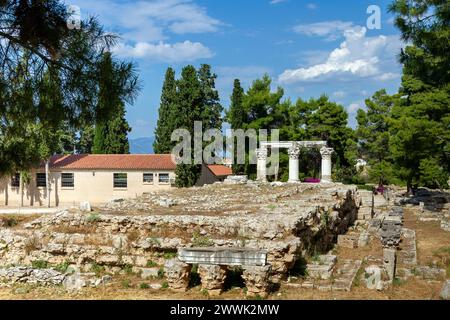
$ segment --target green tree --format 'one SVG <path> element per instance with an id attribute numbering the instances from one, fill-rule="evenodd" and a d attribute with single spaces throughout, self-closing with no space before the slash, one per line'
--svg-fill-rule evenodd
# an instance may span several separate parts
<path id="1" fill-rule="evenodd" d="M 92 125 L 86 124 L 81 126 L 81 128 L 79 132 L 79 137 L 77 141 L 77 147 L 78 153 L 83 154 L 88 154 L 92 153 L 93 143 L 94 138 L 95 134 L 95 127 Z"/>
<path id="2" fill-rule="evenodd" d="M 202 121 L 204 99 L 201 84 L 198 78 L 196 69 L 193 66 L 189 65 L 182 69 L 181 77 L 177 82 L 177 89 L 178 87 L 176 103 L 174 110 L 174 122 L 177 129 L 187 129 L 191 135 L 192 138 L 194 137 L 194 121 Z M 176 183 L 177 187 L 190 187 L 194 185 L 200 176 L 201 166 L 193 163 L 194 158 L 193 157 L 194 153 L 192 152 L 191 156 L 192 164 L 178 164 L 176 170 Z M 193 140 L 192 140 L 192 150 L 194 150 Z"/>
<path id="3" fill-rule="evenodd" d="M 6 0 L 0 2 L 0 88 L 1 99 L 0 106 L 0 174 L 15 171 L 27 171 L 67 143 L 61 141 L 56 135 L 67 127 L 70 132 L 79 128 L 80 123 L 92 121 L 97 113 L 99 90 L 99 63 L 103 58 L 103 53 L 116 43 L 117 37 L 105 33 L 95 19 L 81 21 L 80 28 L 68 29 L 67 24 L 69 13 L 65 4 L 57 0 L 33 1 Z M 123 96 L 127 102 L 131 102 L 135 96 L 130 94 Z M 101 113 L 114 112 L 111 107 Z M 52 142 L 47 144 L 44 140 Z"/>
<path id="4" fill-rule="evenodd" d="M 132 64 L 115 62 L 110 53 L 105 53 L 99 68 L 100 72 L 99 81 L 100 88 L 96 118 L 95 134 L 94 138 L 93 153 L 100 154 L 129 153 L 129 147 L 127 135 L 131 130 L 125 118 L 125 102 L 128 97 L 134 95 L 138 89 L 137 79 L 134 68 Z M 111 109 L 114 110 L 114 114 L 109 113 Z"/>
<path id="5" fill-rule="evenodd" d="M 284 94 L 284 90 L 279 86 L 275 92 L 271 92 L 271 78 L 266 74 L 260 79 L 255 80 L 244 96 L 242 104 L 247 119 L 242 128 L 245 130 L 249 129 L 253 129 L 257 132 L 261 129 L 267 129 L 269 136 L 266 138 L 270 139 L 270 129 L 278 129 L 281 127 L 280 122 L 280 114 L 279 110 L 282 98 Z M 254 177 L 256 173 L 256 167 L 249 164 L 249 149 L 247 144 L 246 147 L 246 162 L 244 170 L 246 175 L 250 177 Z"/>
<path id="6" fill-rule="evenodd" d="M 390 130 L 390 148 L 396 166 L 398 175 L 406 182 L 409 192 L 413 184 L 418 183 L 426 185 L 438 185 L 435 178 L 439 171 L 443 177 L 447 176 L 450 169 L 450 114 L 449 110 L 450 90 L 448 66 L 450 65 L 450 58 L 448 54 L 450 47 L 450 7 L 447 0 L 395 0 L 389 9 L 397 15 L 396 24 L 408 46 L 401 52 L 400 61 L 404 64 L 402 83 L 399 92 L 401 99 L 393 108 Z M 430 165 L 430 169 L 426 171 L 426 165 Z"/>
<path id="7" fill-rule="evenodd" d="M 166 72 L 165 79 L 162 90 L 161 99 L 159 110 L 159 116 L 156 129 L 155 130 L 155 140 L 153 146 L 155 154 L 163 154 L 170 153 L 175 144 L 171 140 L 171 134 L 176 129 L 175 124 L 175 119 L 176 115 L 174 112 L 176 102 L 177 88 L 175 77 L 175 71 L 169 67 Z"/>
<path id="8" fill-rule="evenodd" d="M 242 129 L 245 123 L 247 123 L 247 115 L 243 107 L 244 91 L 242 87 L 239 78 L 234 80 L 233 92 L 231 96 L 231 104 L 229 110 L 227 111 L 226 118 L 227 122 L 230 124 L 232 130 Z M 245 171 L 245 164 L 237 164 L 237 156 L 235 153 L 232 168 L 234 174 L 243 174 Z M 234 150 L 237 150 L 236 142 L 232 142 L 234 143 Z"/>
<path id="9" fill-rule="evenodd" d="M 348 125 L 348 115 L 343 106 L 330 101 L 327 96 L 321 96 L 319 99 L 310 99 L 309 117 L 307 118 L 306 129 L 307 136 L 312 139 L 327 141 L 330 147 L 334 149 L 334 156 L 333 156 L 338 167 L 350 168 L 354 166 L 356 158 L 356 154 L 354 152 L 354 132 Z"/>
<path id="10" fill-rule="evenodd" d="M 201 117 L 203 122 L 203 128 L 206 129 L 216 128 L 217 129 L 221 129 L 222 125 L 222 119 L 221 115 L 223 108 L 220 102 L 219 94 L 215 87 L 215 82 L 217 75 L 212 73 L 210 65 L 206 64 L 202 64 L 198 72 L 198 78 L 200 83 L 202 94 L 202 100 L 203 98 L 202 107 L 202 113 Z"/>
<path id="11" fill-rule="evenodd" d="M 128 123 L 125 117 L 125 107 L 122 105 L 118 112 L 118 114 L 104 124 L 98 124 L 95 128 L 95 134 L 93 143 L 93 153 L 102 154 L 128 154 L 129 150 L 128 133 L 131 132 L 131 128 Z"/>
<path id="12" fill-rule="evenodd" d="M 389 96 L 385 89 L 375 92 L 372 98 L 366 100 L 366 104 L 367 110 L 359 109 L 357 115 L 358 126 L 356 132 L 359 144 L 359 152 L 363 158 L 367 159 L 370 166 L 369 174 L 370 178 L 378 183 L 386 184 L 393 181 L 393 160 L 389 148 L 390 137 L 389 132 L 389 123 L 392 109 L 396 100 L 396 96 Z"/>

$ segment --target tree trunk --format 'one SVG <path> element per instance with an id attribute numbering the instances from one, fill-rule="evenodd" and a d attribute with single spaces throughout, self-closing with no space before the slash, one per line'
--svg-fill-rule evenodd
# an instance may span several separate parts
<path id="1" fill-rule="evenodd" d="M 409 178 L 407 181 L 407 195 L 413 195 L 412 182 L 411 178 L 410 180 Z"/>
<path id="2" fill-rule="evenodd" d="M 51 189 L 50 186 L 49 169 L 49 160 L 47 160 L 45 164 L 46 182 L 47 201 L 47 205 L 50 209 L 51 200 L 50 202 L 50 193 Z"/>
<path id="3" fill-rule="evenodd" d="M 19 203 L 19 206 L 20 208 L 23 207 L 24 195 L 24 181 L 23 172 L 20 172 L 19 185 L 20 205 Z"/>

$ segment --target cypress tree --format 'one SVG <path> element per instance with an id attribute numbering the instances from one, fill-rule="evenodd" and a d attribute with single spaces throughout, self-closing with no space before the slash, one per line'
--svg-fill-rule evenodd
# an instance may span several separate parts
<path id="1" fill-rule="evenodd" d="M 202 64 L 198 72 L 198 76 L 200 83 L 203 98 L 202 109 L 203 107 L 202 114 L 203 128 L 206 129 L 214 128 L 221 129 L 222 123 L 221 112 L 224 110 L 220 102 L 219 94 L 215 87 L 215 81 L 218 75 L 211 73 L 211 66 L 207 64 Z"/>
<path id="2" fill-rule="evenodd" d="M 129 145 L 127 135 L 131 130 L 125 118 L 125 105 L 124 101 L 135 92 L 136 80 L 132 65 L 115 62 L 109 52 L 106 52 L 99 66 L 99 92 L 94 141 L 92 152 L 98 154 L 116 154 L 129 153 Z"/>
<path id="3" fill-rule="evenodd" d="M 229 109 L 227 113 L 227 120 L 233 130 L 242 129 L 244 124 L 247 120 L 247 116 L 243 106 L 244 91 L 242 87 L 239 79 L 235 79 L 234 82 L 233 92 L 231 96 L 231 104 Z M 234 174 L 240 174 L 244 173 L 245 169 L 245 164 L 236 164 L 236 152 L 237 148 L 235 140 L 233 141 L 235 153 L 234 156 L 232 169 Z"/>
<path id="4" fill-rule="evenodd" d="M 160 154 L 170 153 L 174 145 L 174 144 L 171 140 L 171 133 L 176 129 L 174 119 L 177 115 L 174 112 L 176 101 L 177 87 L 175 77 L 175 71 L 170 67 L 166 70 L 165 79 L 162 90 L 161 99 L 159 110 L 159 116 L 156 129 L 155 130 L 155 139 L 153 147 L 155 153 Z"/>
<path id="5" fill-rule="evenodd" d="M 127 134 L 132 131 L 125 117 L 125 106 L 122 104 L 118 113 L 115 117 L 105 123 L 101 123 L 96 126 L 94 140 L 93 153 L 100 154 L 129 154 L 129 144 Z"/>
<path id="6" fill-rule="evenodd" d="M 197 76 L 197 70 L 192 66 L 190 65 L 183 68 L 181 78 L 177 82 L 178 89 L 177 94 L 174 122 L 176 124 L 176 128 L 182 128 L 186 129 L 190 132 L 192 139 L 194 136 L 194 121 L 202 121 L 203 110 L 202 105 L 204 101 L 201 84 Z M 176 172 L 177 177 L 176 182 L 177 187 L 190 187 L 194 185 L 200 176 L 201 169 L 201 165 L 193 164 L 183 164 L 177 165 Z M 191 149 L 194 150 L 193 145 L 193 138 Z M 193 160 L 193 151 L 190 158 Z"/>

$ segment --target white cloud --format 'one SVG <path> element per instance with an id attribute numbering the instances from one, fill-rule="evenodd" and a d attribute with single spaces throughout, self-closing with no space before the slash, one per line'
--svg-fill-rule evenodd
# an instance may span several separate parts
<path id="1" fill-rule="evenodd" d="M 120 56 L 136 58 L 144 58 L 161 62 L 173 63 L 187 61 L 193 61 L 199 59 L 211 58 L 213 54 L 210 49 L 197 42 L 184 41 L 182 42 L 171 44 L 161 42 L 157 44 L 152 44 L 145 42 L 140 42 L 133 46 L 121 44 L 114 49 L 114 52 Z"/>
<path id="2" fill-rule="evenodd" d="M 354 27 L 353 22 L 348 22 L 337 20 L 333 21 L 329 21 L 307 24 L 302 24 L 294 26 L 293 31 L 299 34 L 303 34 L 309 36 L 317 36 L 324 37 L 328 40 L 335 40 L 341 37 L 344 31 Z"/>
<path id="3" fill-rule="evenodd" d="M 198 5 L 192 0 L 163 0 L 141 1 L 87 0 L 72 0 L 71 3 L 80 7 L 83 19 L 91 15 L 97 16 L 107 29 L 120 35 L 122 40 L 113 51 L 122 56 L 138 58 L 147 58 L 155 61 L 170 62 L 180 62 L 213 57 L 213 52 L 201 43 L 188 41 L 172 43 L 168 41 L 170 35 L 177 34 L 177 35 L 215 32 L 224 24 L 220 21 L 209 16 L 204 8 Z"/>
<path id="4" fill-rule="evenodd" d="M 73 4 L 78 5 L 81 9 L 83 19 L 89 14 L 98 16 L 104 22 L 107 27 L 117 27 L 127 41 L 145 41 L 149 42 L 163 40 L 167 37 L 166 33 L 171 32 L 177 34 L 199 33 L 216 32 L 220 26 L 224 25 L 222 22 L 209 16 L 204 8 L 197 5 L 191 0 L 166 0 L 144 1 L 130 1 L 126 2 L 109 0 L 72 0 Z"/>
<path id="5" fill-rule="evenodd" d="M 308 3 L 306 6 L 308 9 L 313 10 L 317 9 L 319 7 L 314 3 Z"/>
<path id="6" fill-rule="evenodd" d="M 344 36 L 345 40 L 340 44 L 339 48 L 334 49 L 328 56 L 324 62 L 307 67 L 295 69 L 289 69 L 283 72 L 279 77 L 280 83 L 292 83 L 310 81 L 324 81 L 329 79 L 339 77 L 340 81 L 351 80 L 358 78 L 371 78 L 375 80 L 382 81 L 393 79 L 399 75 L 386 70 L 391 70 L 397 68 L 396 55 L 400 50 L 402 44 L 398 36 L 386 36 L 366 37 L 367 30 L 363 27 L 354 27 L 344 31 Z"/>
<path id="7" fill-rule="evenodd" d="M 401 75 L 397 73 L 387 72 L 376 77 L 376 79 L 380 81 L 385 81 L 400 78 L 401 76 Z"/>

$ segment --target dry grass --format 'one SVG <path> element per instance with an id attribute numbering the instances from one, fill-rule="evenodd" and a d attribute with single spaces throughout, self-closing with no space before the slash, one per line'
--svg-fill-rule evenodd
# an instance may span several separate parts
<path id="1" fill-rule="evenodd" d="M 19 229 L 23 227 L 23 225 L 37 219 L 38 218 L 42 216 L 40 215 L 11 215 L 7 214 L 9 215 L 0 215 L 0 227 L 15 229 Z"/>
<path id="2" fill-rule="evenodd" d="M 25 251 L 27 255 L 34 251 L 38 250 L 40 249 L 42 244 L 39 238 L 34 234 L 33 234 L 25 240 Z"/>
<path id="3" fill-rule="evenodd" d="M 52 228 L 51 231 L 56 233 L 77 234 L 90 234 L 95 233 L 96 228 L 92 225 L 73 226 L 67 225 L 59 225 Z"/>

